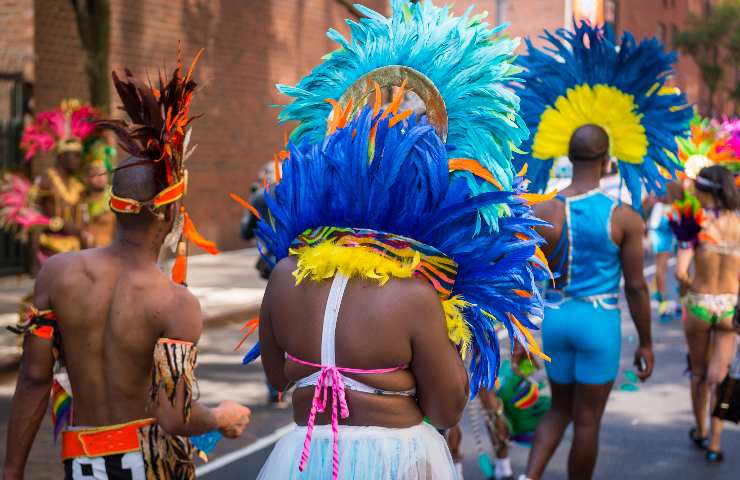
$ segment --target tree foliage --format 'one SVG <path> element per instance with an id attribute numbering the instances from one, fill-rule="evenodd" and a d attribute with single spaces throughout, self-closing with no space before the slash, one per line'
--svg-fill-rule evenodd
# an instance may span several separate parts
<path id="1" fill-rule="evenodd" d="M 715 99 L 718 92 L 725 90 L 734 101 L 736 111 L 740 100 L 740 79 L 737 72 L 740 67 L 740 0 L 722 0 L 713 5 L 705 15 L 691 15 L 686 27 L 675 35 L 674 44 L 676 48 L 692 57 L 699 68 L 702 80 L 706 86 L 709 93 L 708 109 L 707 114 L 713 115 L 715 111 Z"/>

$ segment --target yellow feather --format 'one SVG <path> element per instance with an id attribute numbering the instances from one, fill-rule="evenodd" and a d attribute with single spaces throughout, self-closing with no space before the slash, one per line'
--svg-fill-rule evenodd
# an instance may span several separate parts
<path id="1" fill-rule="evenodd" d="M 413 274 L 421 259 L 419 253 L 410 251 L 406 261 L 401 262 L 385 257 L 370 248 L 341 246 L 328 241 L 317 245 L 291 250 L 290 253 L 298 258 L 298 268 L 293 274 L 296 279 L 296 284 L 300 284 L 306 278 L 316 281 L 332 278 L 339 271 L 349 278 L 361 278 L 377 280 L 380 285 L 384 285 L 391 277 L 400 278 L 410 278 Z"/>
<path id="2" fill-rule="evenodd" d="M 354 246 L 343 246 L 330 241 L 326 241 L 317 245 L 291 249 L 289 253 L 297 258 L 297 268 L 293 273 L 297 285 L 305 280 L 320 281 L 333 278 L 338 271 L 348 277 L 375 280 L 382 286 L 392 277 L 402 279 L 412 277 L 421 260 L 420 254 L 410 249 L 406 251 L 397 250 L 394 253 L 403 257 L 404 261 L 398 261 L 384 256 L 372 249 Z M 460 296 L 455 296 L 442 301 L 442 305 L 446 320 L 448 336 L 452 342 L 460 347 L 461 354 L 464 360 L 472 340 L 472 335 L 463 314 L 464 310 L 472 305 Z"/>
<path id="3" fill-rule="evenodd" d="M 587 124 L 597 124 L 606 130 L 610 139 L 610 154 L 625 162 L 636 164 L 642 163 L 648 149 L 648 140 L 641 122 L 642 115 L 637 113 L 634 97 L 610 86 L 601 84 L 592 87 L 586 84 L 569 89 L 565 95 L 558 98 L 553 106 L 546 109 L 541 116 L 539 127 L 533 143 L 532 154 L 534 158 L 546 160 L 567 155 L 570 138 L 576 129 Z"/>
<path id="4" fill-rule="evenodd" d="M 459 346 L 461 355 L 464 361 L 472 339 L 472 335 L 463 314 L 464 310 L 472 305 L 460 296 L 456 295 L 442 302 L 443 309 L 445 314 L 448 333 L 448 337 L 454 344 Z"/>

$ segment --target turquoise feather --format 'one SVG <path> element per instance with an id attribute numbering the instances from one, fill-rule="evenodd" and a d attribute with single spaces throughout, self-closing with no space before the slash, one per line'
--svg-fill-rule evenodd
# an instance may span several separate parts
<path id="1" fill-rule="evenodd" d="M 448 7 L 436 7 L 429 1 L 414 3 L 402 0 L 393 0 L 390 18 L 361 5 L 355 6 L 365 17 L 358 21 L 348 20 L 352 40 L 348 40 L 331 28 L 326 35 L 341 47 L 327 55 L 323 62 L 295 86 L 277 85 L 278 91 L 295 99 L 279 115 L 280 122 L 298 121 L 290 139 L 299 144 L 305 140 L 319 142 L 327 131 L 326 121 L 332 109 L 325 99 L 339 99 L 354 82 L 374 69 L 389 65 L 406 65 L 426 75 L 436 86 L 445 102 L 449 123 L 447 143 L 455 147 L 450 156 L 475 159 L 488 169 L 505 189 L 511 189 L 514 173 L 511 162 L 512 146 L 518 146 L 528 135 L 526 124 L 518 113 L 519 99 L 505 84 L 516 80 L 520 68 L 513 64 L 513 53 L 519 41 L 499 35 L 504 27 L 490 28 L 482 19 L 483 15 L 473 16 L 469 7 L 461 17 L 452 16 Z M 472 192 L 476 194 L 495 190 L 490 184 L 478 182 L 469 172 L 455 172 L 455 176 L 466 180 Z M 508 213 L 505 209 L 485 208 L 481 213 L 484 220 L 491 228 L 497 228 L 497 218 Z"/>

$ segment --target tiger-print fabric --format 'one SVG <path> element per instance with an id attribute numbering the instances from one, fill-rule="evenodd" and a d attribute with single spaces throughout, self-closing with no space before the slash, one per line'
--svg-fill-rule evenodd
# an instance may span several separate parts
<path id="1" fill-rule="evenodd" d="M 185 396 L 183 410 L 183 417 L 185 422 L 189 421 L 191 412 L 193 392 L 195 385 L 194 372 L 197 360 L 198 348 L 192 343 L 162 338 L 157 342 L 154 352 L 154 362 L 149 399 L 150 407 L 157 404 L 160 387 L 163 387 L 169 401 L 174 405 L 178 383 L 183 382 Z"/>
<path id="2" fill-rule="evenodd" d="M 188 480 L 195 479 L 195 466 L 193 460 L 193 448 L 189 439 L 185 437 L 170 435 L 156 423 L 139 429 L 139 440 L 146 470 L 146 480 Z"/>

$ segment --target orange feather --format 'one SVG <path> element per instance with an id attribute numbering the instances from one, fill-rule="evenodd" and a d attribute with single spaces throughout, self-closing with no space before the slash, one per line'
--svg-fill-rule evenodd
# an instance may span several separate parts
<path id="1" fill-rule="evenodd" d="M 171 276 L 173 282 L 179 284 L 184 284 L 187 274 L 187 259 L 186 255 L 178 255 L 176 258 L 172 269 Z"/>
<path id="2" fill-rule="evenodd" d="M 239 196 L 231 192 L 229 195 L 231 199 L 235 201 L 248 210 L 257 218 L 261 220 L 261 216 L 256 208 L 247 201 L 243 199 Z"/>
<path id="3" fill-rule="evenodd" d="M 183 213 L 184 220 L 183 233 L 186 238 L 205 251 L 213 255 L 219 254 L 220 252 L 215 243 L 207 240 L 198 232 L 187 212 Z"/>
<path id="4" fill-rule="evenodd" d="M 503 191 L 502 185 L 494 178 L 492 174 L 477 161 L 473 159 L 465 158 L 454 158 L 449 160 L 448 167 L 450 171 L 467 171 L 492 184 Z"/>
<path id="5" fill-rule="evenodd" d="M 518 197 L 523 199 L 530 205 L 544 202 L 550 200 L 556 196 L 559 190 L 555 189 L 550 192 L 545 194 L 525 193 L 519 194 Z"/>

